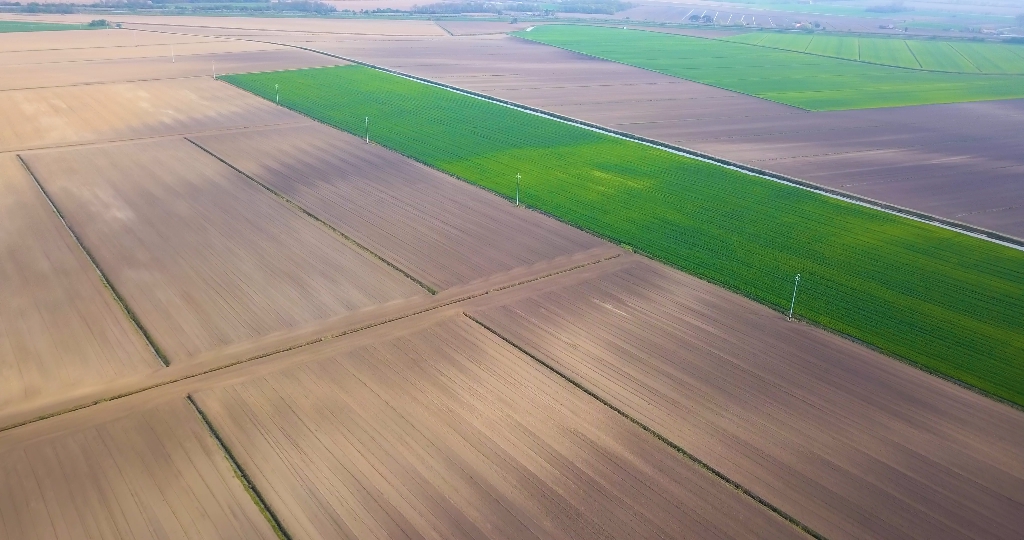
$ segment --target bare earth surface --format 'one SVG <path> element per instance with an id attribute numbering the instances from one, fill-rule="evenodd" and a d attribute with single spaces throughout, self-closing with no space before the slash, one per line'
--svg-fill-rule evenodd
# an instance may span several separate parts
<path id="1" fill-rule="evenodd" d="M 534 212 L 502 203 L 493 195 L 375 145 L 368 145 L 356 137 L 318 124 L 201 136 L 193 139 L 210 152 L 283 195 L 405 271 L 436 289 L 445 289 L 560 256 L 568 255 L 607 245 L 603 241 Z"/>
<path id="2" fill-rule="evenodd" d="M 0 90 L 6 90 L 193 77 L 212 77 L 215 70 L 219 73 L 261 71 L 343 64 L 326 56 L 261 42 L 186 34 L 175 27 L 163 32 L 150 31 L 143 27 L 142 30 L 103 30 L 48 32 L 24 32 L 0 34 L 0 63 L 6 76 L 0 79 Z"/>
<path id="3" fill-rule="evenodd" d="M 100 141 L 132 139 L 256 125 L 279 124 L 298 120 L 297 116 L 250 95 L 208 78 L 80 86 L 1 92 L 0 113 L 0 152 L 7 152 Z"/>
<path id="4" fill-rule="evenodd" d="M 483 36 L 409 42 L 356 42 L 316 43 L 315 48 L 624 131 L 708 153 L 885 202 L 1024 238 L 1024 184 L 1018 180 L 1024 172 L 1024 141 L 1018 135 L 1024 127 L 1024 100 L 998 101 L 871 110 L 811 113 L 760 99 L 504 36 Z"/>
<path id="5" fill-rule="evenodd" d="M 305 365 L 231 387 L 199 393 L 195 399 L 279 514 L 287 530 L 301 538 L 658 538 L 688 536 L 704 538 L 800 537 L 800 531 L 680 457 L 669 448 L 469 320 L 460 316 L 418 332 L 338 355 L 327 346 L 309 348 Z"/>
<path id="6" fill-rule="evenodd" d="M 183 139 L 165 139 L 156 141 L 29 154 L 24 158 L 69 224 L 172 362 L 182 361 L 196 354 L 243 340 L 385 302 L 426 293 L 419 286 L 293 210 L 266 191 Z"/>
<path id="7" fill-rule="evenodd" d="M 160 367 L 159 361 L 102 283 L 100 277 L 16 157 L 0 154 L 0 285 L 0 376 L 0 410 L 10 411 L 50 398 L 79 392 L 112 380 L 150 372 Z"/>
<path id="8" fill-rule="evenodd" d="M 186 401 L 179 399 L 113 421 L 65 433 L 0 451 L 0 537 L 14 539 L 101 539 L 118 538 L 157 539 L 273 539 L 277 537 L 244 490 L 212 436 Z"/>
<path id="9" fill-rule="evenodd" d="M 1016 538 L 1024 526 L 1024 415 L 835 336 L 792 323 L 772 311 L 735 296 L 723 294 L 707 283 L 645 262 L 574 286 L 548 291 L 495 308 L 468 312 L 498 333 L 585 386 L 730 477 L 829 538 Z"/>

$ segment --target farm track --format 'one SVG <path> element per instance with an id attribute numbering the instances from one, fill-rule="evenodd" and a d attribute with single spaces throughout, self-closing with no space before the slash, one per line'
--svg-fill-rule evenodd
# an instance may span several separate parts
<path id="1" fill-rule="evenodd" d="M 661 538 L 679 535 L 728 538 L 800 538 L 802 534 L 786 522 L 678 456 L 666 446 L 466 318 L 457 315 L 370 345 L 337 351 L 329 344 L 295 352 L 305 360 L 301 365 L 229 386 L 193 394 L 257 485 L 275 488 L 267 493 L 269 504 L 278 509 L 285 530 L 301 538 L 380 538 L 404 535 L 432 538 L 515 537 Z"/>
<path id="2" fill-rule="evenodd" d="M 167 385 L 181 385 L 193 379 L 201 380 L 227 368 L 236 370 L 253 361 L 264 362 L 280 353 L 382 326 L 390 328 L 409 317 L 425 316 L 438 310 L 446 314 L 463 309 L 464 302 L 475 299 L 478 305 L 483 297 L 506 297 L 513 291 L 530 285 L 529 290 L 546 287 L 546 280 L 563 274 L 572 275 L 574 279 L 584 279 L 595 273 L 618 267 L 627 258 L 620 249 L 610 246 L 551 260 L 443 291 L 433 296 L 422 296 L 362 310 L 261 337 L 202 354 L 183 364 L 175 364 L 141 377 L 127 378 L 93 389 L 82 395 L 66 396 L 27 408 L 6 408 L 0 415 L 0 433 L 26 427 L 41 420 L 88 408 L 98 404 L 114 403 L 141 393 L 158 391 Z"/>

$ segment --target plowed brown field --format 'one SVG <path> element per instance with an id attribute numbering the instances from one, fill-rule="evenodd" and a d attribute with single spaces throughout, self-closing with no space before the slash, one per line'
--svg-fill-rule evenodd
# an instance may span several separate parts
<path id="1" fill-rule="evenodd" d="M 0 109 L 0 152 L 107 140 L 126 139 L 298 121 L 296 115 L 208 78 L 82 86 L 1 92 Z"/>
<path id="2" fill-rule="evenodd" d="M 303 538 L 659 538 L 688 536 L 696 538 L 799 538 L 798 530 L 687 461 L 667 447 L 466 318 L 459 317 L 418 332 L 340 354 L 325 346 L 309 350 L 303 366 L 225 388 L 198 393 L 197 401 L 291 534 Z"/>
<path id="3" fill-rule="evenodd" d="M 0 52 L 0 65 L 6 69 L 18 66 L 35 65 L 46 69 L 64 71 L 73 63 L 120 59 L 165 58 L 169 63 L 173 52 L 176 59 L 196 55 L 206 55 L 243 52 L 290 50 L 284 47 L 249 41 L 206 38 L 187 36 L 172 36 L 180 39 L 174 40 L 148 39 L 156 43 L 146 43 L 135 46 L 131 44 L 133 33 L 124 31 L 128 44 L 123 43 L 125 38 L 118 39 L 119 44 L 102 46 L 12 51 Z M 151 32 L 142 32 L 142 36 L 162 38 L 165 34 L 155 34 Z"/>
<path id="4" fill-rule="evenodd" d="M 230 133 L 196 137 L 195 141 L 222 159 L 274 189 L 412 275 L 434 287 L 444 289 L 550 259 L 608 245 L 601 240 L 539 214 L 509 204 L 483 191 L 375 145 L 368 145 L 356 137 L 318 124 Z"/>
<path id="5" fill-rule="evenodd" d="M 1024 414 L 839 338 L 797 323 L 789 323 L 778 314 L 691 277 L 645 262 L 577 285 L 548 291 L 487 310 L 469 312 L 489 327 L 562 372 L 828 538 L 1016 538 L 1024 527 Z"/>
<path id="6" fill-rule="evenodd" d="M 103 424 L 69 432 L 0 451 L 0 537 L 13 539 L 98 539 L 115 538 L 158 539 L 276 539 L 276 535 L 250 499 L 218 445 L 186 401 L 180 399 Z"/>
<path id="7" fill-rule="evenodd" d="M 132 59 L 120 59 L 65 63 L 58 66 L 46 65 L 23 65 L 3 68 L 13 76 L 0 82 L 0 90 L 13 90 L 144 81 L 170 80 L 201 77 L 212 78 L 214 71 L 218 74 L 304 68 L 341 64 L 342 62 L 296 50 L 278 50 L 199 54 L 182 56 L 178 55 L 172 60 L 169 48 L 166 56 Z"/>
<path id="8" fill-rule="evenodd" d="M 354 248 L 339 237 L 307 219 L 246 178 L 184 140 L 167 140 L 30 154 L 23 156 L 70 225 L 172 363 L 218 347 L 381 303 L 426 293 L 410 280 Z"/>
<path id="9" fill-rule="evenodd" d="M 84 392 L 96 385 L 114 379 L 147 373 L 159 368 L 160 364 L 138 331 L 125 316 L 78 245 L 15 156 L 0 154 L 0 300 L 0 410 L 8 411 L 28 406 L 49 398 Z"/>

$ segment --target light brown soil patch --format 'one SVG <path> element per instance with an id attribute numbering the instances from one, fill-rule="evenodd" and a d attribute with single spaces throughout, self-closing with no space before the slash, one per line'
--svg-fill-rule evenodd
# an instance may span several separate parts
<path id="1" fill-rule="evenodd" d="M 400 536 L 436 538 L 523 538 L 800 537 L 798 530 L 687 461 L 666 446 L 467 319 L 459 317 L 423 330 L 342 354 L 323 347 L 305 352 L 308 364 L 226 388 L 199 393 L 195 398 L 268 500 L 291 535 L 304 538 L 380 538 Z"/>
<path id="2" fill-rule="evenodd" d="M 171 361 L 178 362 L 211 349 L 373 305 L 426 293 L 411 281 L 300 214 L 246 178 L 181 138 L 148 142 L 39 153 L 24 157 L 71 227 Z"/>
<path id="3" fill-rule="evenodd" d="M 180 399 L 103 424 L 69 432 L 0 453 L 0 536 L 12 539 L 150 538 L 213 539 L 276 539 L 275 534 L 234 475 L 227 460 L 192 408 Z"/>
<path id="4" fill-rule="evenodd" d="M 192 43 L 203 40 L 214 41 L 210 38 L 198 38 L 194 36 L 137 32 L 126 30 L 85 30 L 81 31 L 33 32 L 0 33 L 0 56 L 14 52 L 37 51 L 49 51 L 54 54 L 74 54 L 73 51 L 93 49 L 128 48 L 186 43 Z M 9 18 L 1 15 L 0 19 Z"/>
<path id="5" fill-rule="evenodd" d="M 134 47 L 131 43 L 132 34 L 129 30 L 123 34 L 128 36 L 128 43 L 115 46 L 92 47 L 88 48 L 81 47 L 7 52 L 0 53 L 0 65 L 7 67 L 30 65 L 45 66 L 55 70 L 64 69 L 70 62 L 92 62 L 105 60 L 155 58 L 166 58 L 169 62 L 173 51 L 175 59 L 198 55 L 223 54 L 241 52 L 276 51 L 287 50 L 284 47 L 249 41 L 206 38 L 196 37 L 190 40 L 176 43 L 144 43 Z M 144 31 L 143 36 L 163 36 Z"/>
<path id="6" fill-rule="evenodd" d="M 552 290 L 470 314 L 747 488 L 829 538 L 1015 538 L 1024 525 L 1024 414 L 837 337 L 799 323 L 790 323 L 779 314 L 686 275 L 645 262 L 577 285 Z"/>
<path id="7" fill-rule="evenodd" d="M 181 55 L 176 52 L 172 59 L 170 47 L 166 47 L 162 56 L 62 63 L 58 64 L 32 64 L 4 67 L 5 73 L 10 73 L 11 77 L 0 80 L 0 90 L 16 90 L 143 81 L 166 80 L 189 78 L 212 78 L 214 74 L 238 73 L 339 65 L 345 62 L 324 56 L 293 49 Z"/>
<path id="8" fill-rule="evenodd" d="M 321 125 L 301 126 L 195 137 L 196 141 L 214 154 L 277 191 L 415 277 L 441 290 L 525 266 L 606 245 L 603 241 L 544 216 L 513 205 L 486 192 L 375 145 L 368 145 L 358 138 Z"/>
<path id="9" fill-rule="evenodd" d="M 52 398 L 77 394 L 112 380 L 150 372 L 160 367 L 158 360 L 107 289 L 83 252 L 15 156 L 0 155 L 0 303 L 0 410 L 8 411 Z"/>
<path id="10" fill-rule="evenodd" d="M 215 129 L 292 122 L 298 119 L 296 115 L 211 78 L 84 86 L 3 92 L 0 107 L 0 151 L 10 151 L 86 142 L 158 136 Z"/>

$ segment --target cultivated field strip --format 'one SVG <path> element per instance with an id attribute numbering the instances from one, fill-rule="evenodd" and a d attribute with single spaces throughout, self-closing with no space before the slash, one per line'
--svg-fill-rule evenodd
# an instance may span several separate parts
<path id="1" fill-rule="evenodd" d="M 844 340 L 800 324 L 689 277 L 648 263 L 639 263 L 606 276 L 469 314 L 539 359 L 547 363 L 735 481 L 828 538 L 1018 538 L 1024 522 L 1024 414 Z"/>
<path id="2" fill-rule="evenodd" d="M 104 284 L 86 256 L 15 156 L 0 154 L 0 269 L 0 409 L 6 412 L 42 402 L 49 398 L 63 397 L 88 391 L 96 386 L 116 379 L 142 375 L 160 368 L 160 363 Z"/>
<path id="3" fill-rule="evenodd" d="M 334 35 L 338 37 L 357 36 L 366 36 L 378 39 L 388 37 L 443 37 L 447 35 L 433 21 L 421 20 L 329 19 L 318 18 L 272 17 L 219 17 L 185 16 L 170 18 L 163 16 L 127 15 L 118 17 L 127 27 L 144 29 L 153 27 L 176 28 L 178 32 L 205 31 L 217 32 L 218 35 L 231 35 L 233 31 L 271 31 L 292 33 L 297 35 L 316 34 Z"/>
<path id="4" fill-rule="evenodd" d="M 554 258 L 609 245 L 602 240 L 534 212 L 518 209 L 504 200 L 376 145 L 368 145 L 351 135 L 318 124 L 210 135 L 191 138 L 204 148 L 289 199 L 405 271 L 436 289 L 445 289 Z M 513 173 L 508 182 L 516 182 Z"/>
<path id="5" fill-rule="evenodd" d="M 426 294 L 419 286 L 376 260 L 352 248 L 345 240 L 294 211 L 271 194 L 183 139 L 163 140 L 29 154 L 22 156 L 70 225 L 170 362 L 180 362 L 205 351 L 386 302 Z"/>
<path id="6" fill-rule="evenodd" d="M 292 122 L 299 120 L 298 116 L 257 98 L 248 96 L 210 78 L 110 84 L 3 92 L 0 107 L 0 152 L 119 139 L 172 135 L 207 130 Z"/>
<path id="7" fill-rule="evenodd" d="M 133 34 L 127 31 L 101 30 L 86 30 L 88 31 L 70 32 L 65 34 L 43 33 L 0 34 L 0 55 L 13 52 L 36 51 L 72 51 L 80 49 L 122 48 L 195 42 L 201 39 L 194 36 L 180 36 L 168 34 L 155 34 L 145 35 L 141 33 Z"/>
<path id="8" fill-rule="evenodd" d="M 182 398 L 95 426 L 66 432 L 18 447 L 0 449 L 0 537 L 14 539 L 94 539 L 119 538 L 156 539 L 173 538 L 203 540 L 212 539 L 276 539 L 276 534 L 237 478 L 225 456 L 192 407 Z"/>
<path id="9" fill-rule="evenodd" d="M 322 346 L 296 352 L 309 360 L 298 367 L 223 388 L 200 392 L 193 397 L 293 538 L 511 538 L 800 537 L 802 532 L 736 491 L 468 319 L 459 316 L 421 330 L 343 353 Z"/>
<path id="10" fill-rule="evenodd" d="M 4 71 L 12 76 L 0 80 L 0 90 L 4 91 L 144 81 L 170 80 L 201 77 L 211 79 L 214 73 L 240 73 L 269 70 L 294 69 L 344 64 L 324 56 L 318 56 L 300 50 L 255 50 L 235 52 L 214 52 L 187 55 L 173 54 L 168 46 L 165 56 L 153 56 L 145 58 L 125 58 L 56 64 L 34 64 L 3 67 Z"/>
<path id="11" fill-rule="evenodd" d="M 180 43 L 131 46 L 36 50 L 32 51 L 0 52 L 0 65 L 6 69 L 21 66 L 35 65 L 41 67 L 47 66 L 54 71 L 63 70 L 71 64 L 84 63 L 93 63 L 106 60 L 136 60 L 155 57 L 166 58 L 170 63 L 172 51 L 176 59 L 196 55 L 227 54 L 225 53 L 284 51 L 285 47 L 247 41 L 204 38 L 195 38 Z"/>

